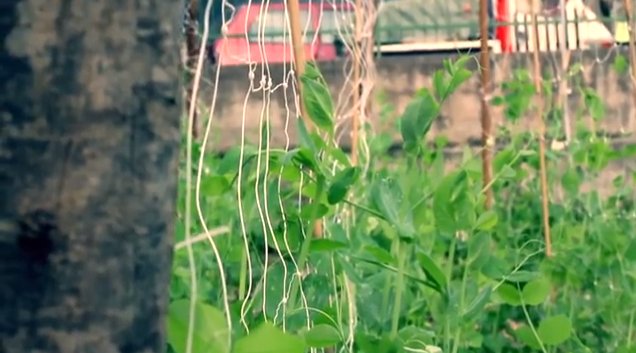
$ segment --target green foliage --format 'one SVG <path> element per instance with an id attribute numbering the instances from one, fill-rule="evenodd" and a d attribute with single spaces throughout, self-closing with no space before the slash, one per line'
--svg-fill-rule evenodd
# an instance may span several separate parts
<path id="1" fill-rule="evenodd" d="M 334 107 L 330 92 L 326 82 L 316 67 L 312 64 L 308 64 L 306 71 L 300 78 L 302 84 L 303 98 L 303 103 L 311 120 L 320 128 L 332 133 L 333 125 Z"/>
<path id="2" fill-rule="evenodd" d="M 229 332 L 225 317 L 221 311 L 214 307 L 209 305 L 197 302 L 195 308 L 195 316 L 192 343 L 192 353 L 198 353 L 211 352 L 226 353 L 230 352 L 229 341 Z M 168 342 L 176 353 L 186 353 L 186 348 L 188 331 L 190 302 L 187 300 L 178 300 L 170 303 L 168 314 Z"/>
<path id="3" fill-rule="evenodd" d="M 331 325 L 322 324 L 314 327 L 308 331 L 304 335 L 305 341 L 309 347 L 318 348 L 324 348 L 333 346 L 341 342 L 342 338 L 339 332 Z"/>
<path id="4" fill-rule="evenodd" d="M 185 229 L 184 212 L 186 184 L 180 183 L 176 241 L 225 225 L 231 231 L 213 238 L 222 262 L 216 262 L 208 239 L 193 245 L 197 292 L 196 319 L 192 331 L 192 352 L 246 353 L 305 352 L 323 349 L 364 353 L 448 352 L 452 353 L 551 352 L 631 352 L 636 346 L 634 331 L 636 315 L 636 235 L 634 176 L 624 172 L 602 193 L 588 185 L 613 162 L 636 157 L 634 144 L 615 149 L 610 142 L 579 126 L 567 151 L 547 150 L 554 257 L 545 258 L 541 212 L 537 139 L 529 132 L 513 134 L 502 130 L 499 137 L 506 144 L 493 155 L 495 206 L 485 210 L 480 158 L 467 147 L 459 159 L 452 160 L 445 152 L 447 138 L 427 136 L 449 97 L 471 78 L 467 56 L 453 62 L 447 60 L 432 78 L 431 87 L 421 88 L 401 115 L 394 116 L 389 106 L 383 112 L 383 121 L 397 121 L 405 150 L 389 155 L 390 134 L 369 136 L 371 155 L 366 165 L 354 166 L 335 140 L 334 104 L 318 66 L 309 65 L 301 80 L 309 120 L 296 119 L 298 146 L 291 150 L 264 149 L 252 146 L 230 149 L 221 157 L 205 155 L 199 193 L 202 218 L 191 214 L 191 229 Z M 168 328 L 169 345 L 174 353 L 185 353 L 192 283 L 187 250 L 175 251 Z M 508 121 L 519 122 L 533 106 L 535 91 L 530 74 L 521 70 L 505 81 L 492 103 L 502 105 Z M 582 104 L 580 113 L 599 121 L 607 112 L 598 94 L 583 86 L 573 91 Z M 227 322 L 219 266 L 223 266 L 232 327 Z M 548 141 L 559 135 L 558 119 L 549 120 Z M 311 237 L 316 221 L 322 221 L 323 237 Z M 572 65 L 567 75 L 575 82 L 582 68 Z M 203 151 L 195 144 L 192 157 L 197 161 Z M 615 70 L 625 65 L 616 57 Z"/>
<path id="5" fill-rule="evenodd" d="M 400 126 L 405 150 L 413 152 L 418 152 L 425 137 L 431 127 L 433 122 L 440 112 L 441 104 L 461 86 L 466 81 L 473 75 L 465 66 L 469 57 L 464 57 L 454 63 L 448 60 L 444 61 L 445 70 L 436 72 L 433 77 L 434 93 L 427 89 L 421 89 L 406 108 L 400 119 Z"/>
<path id="6" fill-rule="evenodd" d="M 305 342 L 301 337 L 284 332 L 280 329 L 269 323 L 263 323 L 256 328 L 248 335 L 237 340 L 231 353 L 301 353 L 305 352 L 306 346 Z"/>

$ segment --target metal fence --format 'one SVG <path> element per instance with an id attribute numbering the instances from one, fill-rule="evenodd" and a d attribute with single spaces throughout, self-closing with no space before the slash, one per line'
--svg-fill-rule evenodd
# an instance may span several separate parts
<path id="1" fill-rule="evenodd" d="M 444 1 L 402 0 L 384 0 L 384 4 L 378 8 L 378 17 L 373 36 L 378 46 L 393 43 L 475 41 L 479 39 L 478 0 L 448 0 Z M 629 37 L 624 13 L 619 6 L 613 10 L 609 16 L 601 16 L 590 8 L 569 11 L 563 19 L 559 11 L 549 10 L 540 12 L 537 16 L 537 39 L 540 50 L 559 50 L 564 46 L 569 50 L 583 49 L 590 46 L 615 44 L 627 42 Z M 489 37 L 495 40 L 503 28 L 507 32 L 510 40 L 508 51 L 523 52 L 534 48 L 535 34 L 530 13 L 520 11 L 508 16 L 509 20 L 504 22 L 496 20 L 492 8 L 489 8 L 490 26 Z M 338 42 L 352 40 L 353 16 L 345 10 L 322 10 L 320 27 L 316 28 L 307 27 L 305 36 L 309 38 L 320 37 L 326 41 Z M 282 22 L 268 21 L 269 25 L 261 28 L 253 33 L 217 33 L 209 37 L 211 42 L 221 38 L 244 38 L 248 36 L 250 40 L 265 40 L 284 37 L 286 25 Z M 330 13 L 339 16 L 338 21 L 330 17 Z M 280 16 L 277 21 L 285 21 L 284 17 Z"/>

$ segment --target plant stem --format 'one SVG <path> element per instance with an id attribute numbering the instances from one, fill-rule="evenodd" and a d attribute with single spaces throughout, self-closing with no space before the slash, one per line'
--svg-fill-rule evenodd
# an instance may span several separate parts
<path id="1" fill-rule="evenodd" d="M 533 323 L 532 322 L 528 312 L 525 304 L 522 298 L 521 307 L 523 311 L 524 315 L 524 316 L 534 336 L 539 344 L 540 347 L 543 353 L 547 353 L 547 351 L 540 338 Z M 521 291 L 521 289 L 518 284 L 517 286 L 517 290 Z"/>
<path id="2" fill-rule="evenodd" d="M 373 216 L 379 218 L 383 220 L 386 220 L 384 216 L 378 212 L 365 206 L 356 203 L 345 199 L 343 202 L 361 210 L 368 213 Z"/>
<path id="3" fill-rule="evenodd" d="M 464 272 L 462 276 L 461 290 L 460 297 L 460 303 L 459 308 L 464 309 L 465 294 L 468 274 L 468 262 L 466 261 L 464 265 Z M 461 325 L 458 324 L 456 328 L 456 332 L 453 344 L 453 348 L 452 352 L 457 353 L 459 349 L 459 344 L 461 336 Z"/>
<path id="4" fill-rule="evenodd" d="M 628 328 L 627 341 L 627 348 L 631 348 L 632 344 L 632 336 L 634 320 L 635 311 L 633 309 L 630 314 L 629 324 Z"/>
<path id="5" fill-rule="evenodd" d="M 242 251 L 240 266 L 239 289 L 239 299 L 241 302 L 245 299 L 246 291 L 246 279 L 249 274 L 248 275 L 247 266 L 247 253 L 244 251 Z"/>
<path id="6" fill-rule="evenodd" d="M 317 222 L 317 217 L 320 206 L 320 201 L 324 192 L 325 178 L 319 175 L 317 178 L 316 192 L 313 205 L 312 205 L 310 225 L 309 229 L 314 229 Z M 313 234 L 307 233 L 302 244 L 298 260 L 298 270 L 303 272 L 309 253 Z M 298 274 L 297 280 L 293 282 L 293 285 L 291 290 L 289 303 L 295 306 L 301 281 L 300 274 Z"/>
<path id="7" fill-rule="evenodd" d="M 450 303 L 447 301 L 445 309 L 445 326 L 444 331 L 445 343 L 444 352 L 450 351 L 451 343 L 451 329 L 450 325 L 451 321 L 449 317 L 449 309 Z M 453 234 L 450 246 L 448 258 L 448 262 L 446 272 L 446 276 L 450 284 L 452 277 L 452 270 L 454 261 L 456 244 L 457 238 L 455 234 Z M 447 294 L 449 298 L 451 295 L 451 287 L 449 284 Z"/>
<path id="8" fill-rule="evenodd" d="M 400 240 L 395 240 L 395 248 L 397 253 L 398 259 L 398 270 L 395 287 L 395 297 L 392 316 L 391 338 L 395 339 L 398 335 L 399 323 L 401 308 L 402 299 L 404 288 L 404 269 L 406 258 L 407 257 L 405 251 L 402 251 L 400 244 Z"/>

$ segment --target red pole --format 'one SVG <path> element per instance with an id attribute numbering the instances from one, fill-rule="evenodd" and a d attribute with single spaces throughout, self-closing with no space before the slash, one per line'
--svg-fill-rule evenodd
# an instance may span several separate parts
<path id="1" fill-rule="evenodd" d="M 496 1 L 496 13 L 495 17 L 498 22 L 508 23 L 506 25 L 501 25 L 496 27 L 495 33 L 496 37 L 500 41 L 502 52 L 507 53 L 512 51 L 512 40 L 511 36 L 513 28 L 509 23 L 511 23 L 511 17 L 509 11 L 509 0 L 493 0 Z"/>

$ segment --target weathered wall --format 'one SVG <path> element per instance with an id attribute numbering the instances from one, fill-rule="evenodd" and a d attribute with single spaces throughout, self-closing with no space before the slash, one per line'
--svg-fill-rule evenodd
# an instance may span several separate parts
<path id="1" fill-rule="evenodd" d="M 295 118 L 294 97 L 289 69 L 279 65 L 272 65 L 268 68 L 256 67 L 252 82 L 251 95 L 250 90 L 249 68 L 245 67 L 224 67 L 219 73 L 219 90 L 213 116 L 213 149 L 223 149 L 240 143 L 244 117 L 246 142 L 258 143 L 259 122 L 268 120 L 271 127 L 271 145 L 284 146 L 287 141 L 285 131 L 287 131 L 293 145 L 295 138 L 295 127 L 292 120 L 286 130 L 287 119 Z M 570 60 L 571 66 L 579 62 L 583 70 L 583 77 L 586 86 L 596 90 L 606 104 L 606 119 L 595 127 L 612 133 L 636 131 L 636 124 L 630 76 L 615 71 L 612 64 L 617 53 L 628 56 L 621 48 L 608 51 L 573 52 Z M 380 57 L 376 64 L 377 73 L 376 92 L 383 95 L 396 109 L 396 114 L 403 110 L 417 89 L 431 86 L 431 75 L 436 70 L 442 68 L 442 61 L 449 56 L 434 55 L 420 56 Z M 478 139 L 480 134 L 480 113 L 479 78 L 478 73 L 446 102 L 442 115 L 432 129 L 432 136 L 443 133 L 453 142 L 461 143 L 471 139 Z M 514 71 L 520 69 L 532 69 L 530 56 L 509 55 L 493 58 L 493 77 L 497 87 L 503 81 L 510 78 Z M 331 86 L 335 97 L 347 86 L 342 62 L 332 62 L 319 65 L 327 81 Z M 557 53 L 542 55 L 543 71 L 556 77 L 561 58 Z M 576 84 L 571 83 L 572 93 L 569 98 L 570 111 L 574 112 L 581 109 L 582 103 Z M 503 123 L 503 110 L 495 107 L 491 110 L 494 121 L 498 124 Z M 201 93 L 202 102 L 209 104 L 213 91 L 210 84 Z M 517 126 L 523 129 L 533 126 L 529 116 Z M 576 119 L 587 124 L 592 120 L 584 114 Z M 212 82 L 216 73 L 212 73 L 208 78 Z M 286 76 L 289 86 L 282 85 Z"/>

